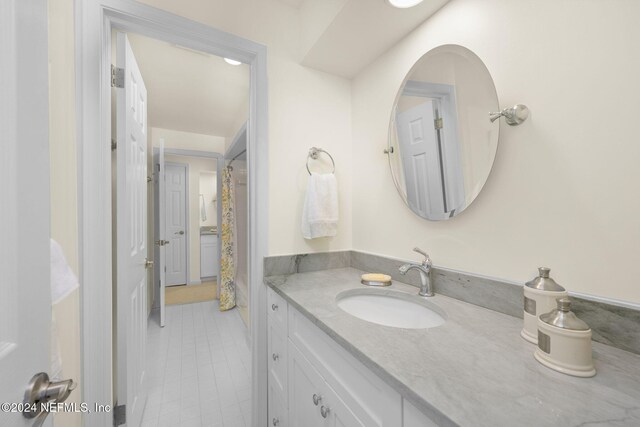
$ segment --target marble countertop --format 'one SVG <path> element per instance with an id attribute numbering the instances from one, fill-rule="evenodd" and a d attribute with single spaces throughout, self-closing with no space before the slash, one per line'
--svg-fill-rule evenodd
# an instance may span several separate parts
<path id="1" fill-rule="evenodd" d="M 352 316 L 338 308 L 334 297 L 344 290 L 365 287 L 359 283 L 362 271 L 351 268 L 345 268 L 264 278 L 266 283 L 365 365 L 441 425 L 481 426 L 640 426 L 640 355 L 593 342 L 593 355 L 598 375 L 592 378 L 576 378 L 550 370 L 536 361 L 533 356 L 535 346 L 520 338 L 523 320 L 440 295 L 429 300 L 444 309 L 448 318 L 444 325 L 431 329 L 415 330 L 394 328 L 370 323 Z M 385 288 L 417 294 L 417 288 L 394 281 L 393 286 Z"/>

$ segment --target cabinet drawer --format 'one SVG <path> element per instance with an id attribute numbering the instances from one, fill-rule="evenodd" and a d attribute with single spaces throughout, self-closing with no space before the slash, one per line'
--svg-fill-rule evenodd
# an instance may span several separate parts
<path id="1" fill-rule="evenodd" d="M 287 338 L 278 322 L 273 317 L 268 318 L 268 366 L 270 389 L 272 388 L 282 396 L 281 400 L 284 406 L 287 407 L 286 395 L 287 387 L 287 364 L 288 360 L 287 353 Z"/>
<path id="2" fill-rule="evenodd" d="M 283 402 L 281 391 L 272 383 L 270 377 L 269 382 L 268 405 L 268 421 L 267 426 L 272 427 L 285 427 L 288 425 L 287 420 L 287 410 Z"/>
<path id="3" fill-rule="evenodd" d="M 321 404 L 324 404 L 326 400 L 325 383 L 322 377 L 313 366 L 311 366 L 307 360 L 294 345 L 290 344 L 289 379 L 289 408 L 288 419 L 292 426 L 301 427 L 322 427 L 324 423 L 320 412 Z"/>
<path id="4" fill-rule="evenodd" d="M 289 414 L 291 425 L 309 427 L 370 427 L 375 425 L 375 421 L 368 417 L 361 419 L 357 417 L 338 395 L 326 382 L 320 373 L 314 368 L 303 354 L 298 350 L 294 344 L 290 343 L 290 409 Z M 397 421 L 394 427 L 399 427 Z"/>
<path id="5" fill-rule="evenodd" d="M 270 317 L 280 324 L 285 336 L 287 335 L 287 319 L 288 305 L 286 301 L 271 288 L 267 288 L 267 311 Z"/>
<path id="6" fill-rule="evenodd" d="M 368 427 L 397 427 L 402 416 L 402 403 L 400 394 L 385 383 L 334 341 L 326 334 L 296 310 L 292 308 L 289 312 L 289 339 L 321 374 L 329 385 L 358 419 L 363 420 Z"/>

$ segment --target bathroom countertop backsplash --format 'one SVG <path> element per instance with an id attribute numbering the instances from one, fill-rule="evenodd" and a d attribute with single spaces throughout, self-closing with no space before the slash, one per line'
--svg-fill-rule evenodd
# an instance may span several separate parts
<path id="1" fill-rule="evenodd" d="M 444 325 L 430 329 L 401 329 L 372 324 L 354 317 L 339 309 L 335 300 L 337 294 L 348 289 L 361 288 L 360 275 L 365 271 L 349 267 L 299 273 L 290 272 L 291 266 L 282 257 L 265 272 L 282 274 L 264 278 L 266 283 L 355 357 L 409 400 L 429 414 L 435 414 L 435 421 L 447 425 L 475 426 L 530 425 L 542 426 L 617 425 L 640 426 L 640 355 L 595 342 L 593 346 L 594 361 L 598 372 L 594 378 L 576 378 L 550 370 L 536 361 L 533 356 L 535 346 L 521 339 L 522 319 L 438 294 L 429 300 L 447 311 L 447 320 Z M 417 293 L 415 286 L 395 282 L 389 289 Z M 311 268 L 299 261 L 293 266 L 299 270 Z"/>

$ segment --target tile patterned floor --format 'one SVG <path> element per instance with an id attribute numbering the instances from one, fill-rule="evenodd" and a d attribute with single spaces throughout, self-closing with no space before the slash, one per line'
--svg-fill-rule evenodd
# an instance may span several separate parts
<path id="1" fill-rule="evenodd" d="M 207 301 L 202 303 L 166 306 L 166 327 L 159 327 L 159 313 L 154 312 L 149 320 L 147 339 L 147 378 L 148 398 L 143 417 L 142 426 L 199 427 L 251 427 L 251 361 L 247 330 L 236 309 L 225 312 L 218 311 L 218 301 Z"/>

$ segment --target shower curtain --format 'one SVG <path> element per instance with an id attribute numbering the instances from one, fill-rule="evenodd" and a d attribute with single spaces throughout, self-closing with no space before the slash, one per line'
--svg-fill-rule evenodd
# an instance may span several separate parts
<path id="1" fill-rule="evenodd" d="M 222 196 L 221 247 L 221 279 L 220 300 L 219 307 L 221 311 L 225 311 L 235 307 L 235 278 L 236 272 L 235 251 L 235 207 L 233 181 L 230 169 L 228 167 L 223 170 Z"/>

